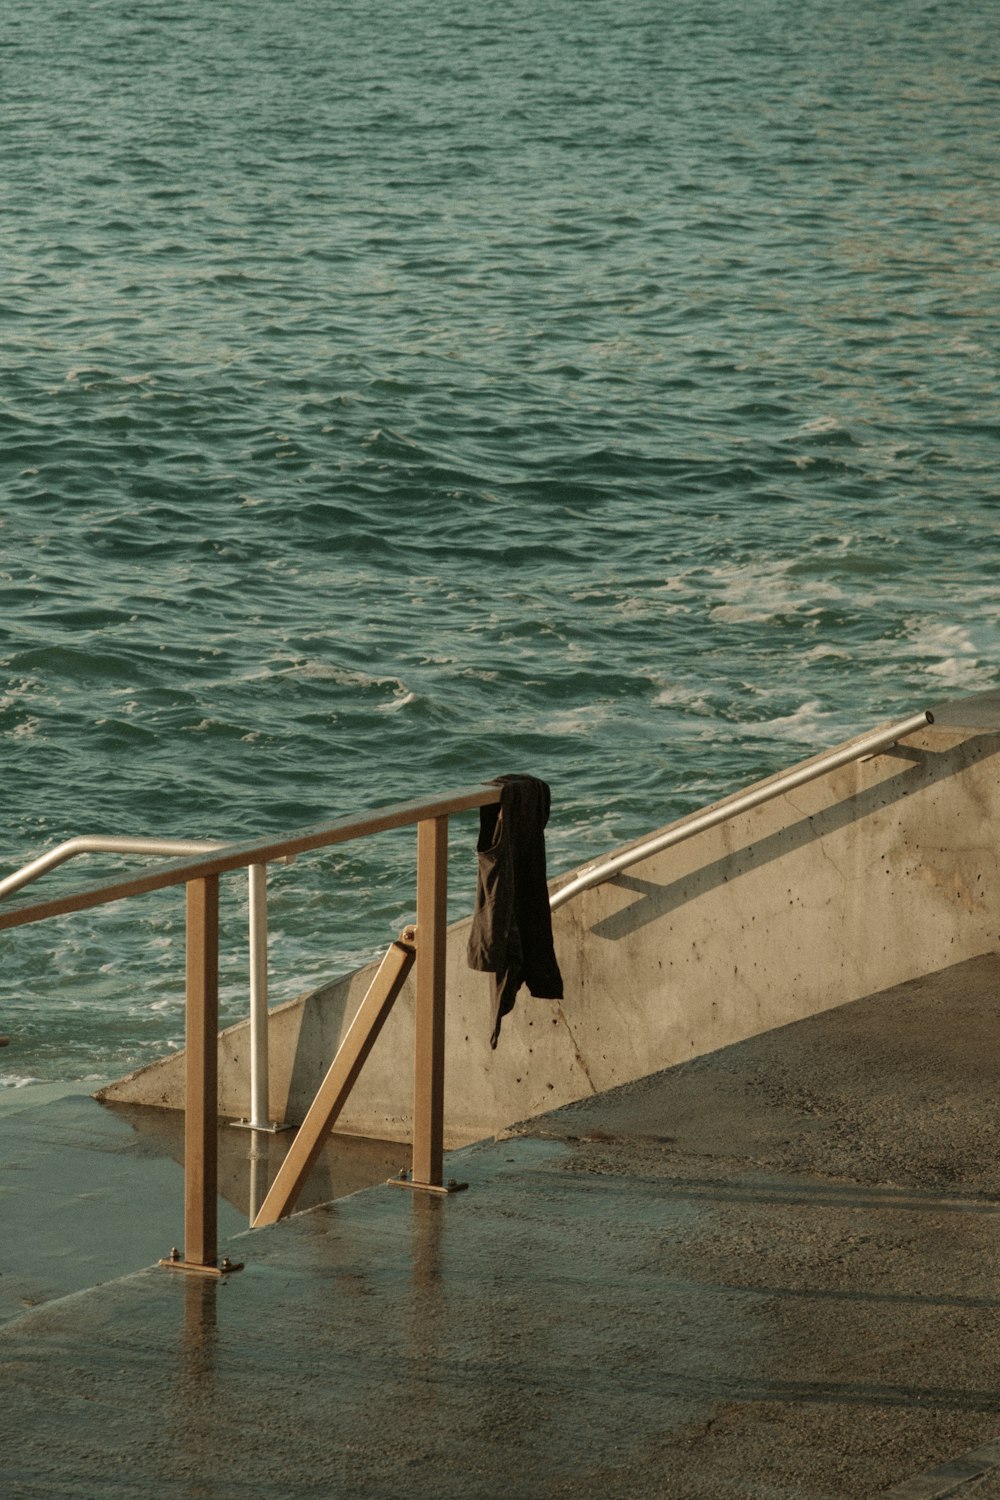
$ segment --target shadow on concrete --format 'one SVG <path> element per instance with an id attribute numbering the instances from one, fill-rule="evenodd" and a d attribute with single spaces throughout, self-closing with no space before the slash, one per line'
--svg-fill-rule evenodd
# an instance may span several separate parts
<path id="1" fill-rule="evenodd" d="M 852 794 L 832 807 L 794 822 L 742 849 L 707 864 L 678 881 L 663 885 L 624 873 L 608 883 L 635 893 L 639 899 L 591 927 L 594 934 L 611 941 L 620 941 L 699 897 L 845 828 L 916 793 L 961 773 L 972 763 L 1000 754 L 995 735 L 975 736 L 945 751 L 929 751 L 906 747 L 906 769 L 872 787 Z"/>

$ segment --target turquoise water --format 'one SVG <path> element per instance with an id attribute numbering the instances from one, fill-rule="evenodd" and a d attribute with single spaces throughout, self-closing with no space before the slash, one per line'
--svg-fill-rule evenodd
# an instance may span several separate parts
<path id="1" fill-rule="evenodd" d="M 468 3 L 138 0 L 8 0 L 0 33 L 2 152 L 0 487 L 2 870 L 77 832 L 245 838 L 524 769 L 553 783 L 550 865 L 558 871 L 882 719 L 998 683 L 1000 596 L 997 589 L 1000 46 L 992 3 L 655 3 L 651 0 L 515 0 L 498 12 Z M 180 897 L 177 893 L 5 935 L 0 1080 L 105 1076 L 158 1054 L 182 1039 Z M 383 946 L 412 914 L 412 837 L 393 836 L 274 873 L 272 997 L 281 1000 Z M 244 892 L 232 881 L 224 897 L 226 1016 L 245 1007 Z M 472 901 L 474 822 L 453 830 L 453 913 Z M 53 891 L 114 867 L 92 861 L 46 878 Z"/>

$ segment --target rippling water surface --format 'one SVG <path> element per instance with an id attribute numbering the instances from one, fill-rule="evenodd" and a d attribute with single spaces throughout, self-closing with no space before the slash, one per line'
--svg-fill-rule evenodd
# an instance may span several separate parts
<path id="1" fill-rule="evenodd" d="M 559 870 L 871 724 L 998 681 L 999 41 L 993 4 L 663 0 L 513 0 L 499 11 L 464 0 L 270 3 L 8 0 L 0 33 L 3 227 L 0 290 L 0 664 L 4 871 L 75 832 L 234 838 L 272 832 L 523 768 L 553 783 L 550 865 Z M 177 1044 L 182 1034 L 180 893 L 6 934 L 1 1080 L 111 1075 Z M 412 836 L 391 836 L 274 873 L 272 996 L 281 1000 L 385 944 L 411 914 Z M 232 880 L 225 895 L 224 1003 L 231 1018 L 245 1006 L 244 894 Z M 471 902 L 473 822 L 453 833 L 454 914 Z M 114 867 L 93 861 L 46 878 L 53 892 Z"/>

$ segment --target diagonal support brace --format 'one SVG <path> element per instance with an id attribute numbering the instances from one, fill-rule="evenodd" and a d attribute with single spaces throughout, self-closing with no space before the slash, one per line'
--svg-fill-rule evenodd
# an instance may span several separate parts
<path id="1" fill-rule="evenodd" d="M 415 950 L 411 933 L 405 933 L 389 948 L 354 1018 L 253 1223 L 254 1228 L 277 1222 L 291 1212 L 301 1190 L 341 1112 L 355 1082 L 414 963 Z"/>

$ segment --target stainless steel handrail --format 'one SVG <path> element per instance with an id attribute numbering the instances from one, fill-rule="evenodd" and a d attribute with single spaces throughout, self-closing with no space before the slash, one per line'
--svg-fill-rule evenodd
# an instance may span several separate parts
<path id="1" fill-rule="evenodd" d="M 84 835 L 74 837 L 47 851 L 18 870 L 0 880 L 0 900 L 22 888 L 63 863 L 79 855 L 90 853 L 169 855 L 182 856 L 186 854 L 209 853 L 224 847 L 222 842 L 214 840 L 188 840 L 96 835 Z"/>
<path id="2" fill-rule="evenodd" d="M 268 988 L 268 949 L 266 865 L 250 865 L 249 870 L 249 1006 L 250 1028 L 250 1109 L 248 1119 L 236 1122 L 251 1129 L 273 1131 L 283 1127 L 270 1120 L 267 1002 Z M 0 901 L 71 859 L 84 854 L 108 854 L 180 856 L 213 852 L 228 847 L 222 841 L 158 838 L 142 836 L 80 835 L 63 842 L 0 881 Z"/>
<path id="3" fill-rule="evenodd" d="M 873 755 L 891 747 L 908 734 L 933 723 L 933 714 L 927 710 L 864 736 L 775 778 L 728 799 L 707 811 L 691 814 L 675 823 L 661 833 L 598 864 L 590 866 L 553 894 L 550 900 L 551 909 L 556 910 L 582 891 L 602 883 L 647 858 L 855 760 Z"/>

